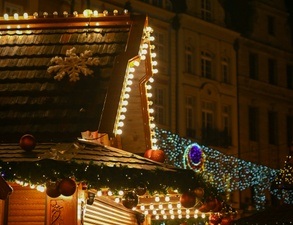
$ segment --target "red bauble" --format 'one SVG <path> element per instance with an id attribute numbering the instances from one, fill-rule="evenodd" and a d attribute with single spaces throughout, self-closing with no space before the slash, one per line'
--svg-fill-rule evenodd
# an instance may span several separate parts
<path id="1" fill-rule="evenodd" d="M 145 157 L 158 162 L 162 162 L 162 164 L 165 160 L 165 154 L 163 150 L 158 150 L 160 149 L 156 150 L 150 149 L 148 150 L 146 150 L 144 156 Z"/>
<path id="2" fill-rule="evenodd" d="M 61 180 L 59 184 L 59 191 L 62 195 L 66 196 L 70 196 L 74 194 L 76 190 L 76 185 L 75 181 L 69 178 L 65 178 Z"/>
<path id="3" fill-rule="evenodd" d="M 22 149 L 29 152 L 30 151 L 31 151 L 35 148 L 36 144 L 36 140 L 35 139 L 32 135 L 28 134 L 23 135 L 20 139 L 20 140 L 19 144 Z"/>
<path id="4" fill-rule="evenodd" d="M 196 202 L 196 197 L 194 193 L 195 192 L 188 191 L 190 192 L 186 192 L 181 195 L 180 200 L 181 205 L 186 208 L 190 208 L 194 206 Z"/>
<path id="5" fill-rule="evenodd" d="M 131 191 L 130 191 L 126 193 L 125 193 L 122 199 L 122 202 L 123 206 L 129 209 L 133 209 L 132 208 L 137 206 L 138 202 L 138 197 L 135 192 Z"/>
<path id="6" fill-rule="evenodd" d="M 49 197 L 54 198 L 59 197 L 61 194 L 59 190 L 59 183 L 57 182 L 52 181 L 48 181 L 46 184 L 46 193 Z"/>

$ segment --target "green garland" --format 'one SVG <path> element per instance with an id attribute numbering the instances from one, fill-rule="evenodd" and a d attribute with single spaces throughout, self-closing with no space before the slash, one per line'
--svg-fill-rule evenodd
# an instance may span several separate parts
<path id="1" fill-rule="evenodd" d="M 0 168 L 2 176 L 8 181 L 14 181 L 18 180 L 32 184 L 43 185 L 49 180 L 59 180 L 68 177 L 74 178 L 78 182 L 85 182 L 89 188 L 99 189 L 104 187 L 108 187 L 113 191 L 135 188 L 139 186 L 144 185 L 150 193 L 158 192 L 159 193 L 166 193 L 169 188 L 176 189 L 181 193 L 186 191 L 195 189 L 197 187 L 203 187 L 208 195 L 216 195 L 215 188 L 212 187 L 205 183 L 202 177 L 192 171 L 179 169 L 175 171 L 166 171 L 161 169 L 149 170 L 137 169 L 120 166 L 109 167 L 102 164 L 86 163 L 81 163 L 74 161 L 58 161 L 50 159 L 43 159 L 43 160 L 32 162 L 6 162 L 0 161 Z"/>

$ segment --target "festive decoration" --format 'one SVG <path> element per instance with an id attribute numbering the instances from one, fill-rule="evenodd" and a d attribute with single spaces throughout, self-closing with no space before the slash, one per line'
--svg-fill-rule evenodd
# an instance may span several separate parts
<path id="1" fill-rule="evenodd" d="M 190 208 L 194 206 L 196 202 L 196 198 L 194 192 L 190 191 L 183 193 L 180 198 L 180 202 L 182 206 L 186 208 Z"/>
<path id="2" fill-rule="evenodd" d="M 74 194 L 76 190 L 76 185 L 75 181 L 69 178 L 65 178 L 61 180 L 58 186 L 59 191 L 62 195 L 66 196 L 70 196 Z"/>
<path id="3" fill-rule="evenodd" d="M 184 164 L 185 169 L 186 168 L 190 168 L 196 171 L 196 172 L 200 171 L 203 167 L 204 161 L 204 154 L 201 148 L 198 144 L 194 143 L 196 144 L 192 144 L 187 147 L 184 153 L 184 157 L 186 161 Z"/>
<path id="4" fill-rule="evenodd" d="M 28 152 L 32 151 L 35 147 L 36 145 L 36 141 L 33 135 L 29 134 L 27 134 L 23 135 L 20 139 L 20 140 L 19 144 L 22 149 Z"/>
<path id="5" fill-rule="evenodd" d="M 59 197 L 61 194 L 59 190 L 59 182 L 57 181 L 53 181 L 49 180 L 48 182 L 47 180 L 46 187 L 46 193 L 49 197 L 54 198 Z"/>
<path id="6" fill-rule="evenodd" d="M 280 171 L 278 175 L 274 181 L 271 188 L 276 189 L 293 190 L 293 146 L 291 146 L 289 154 L 286 158 L 284 165 L 284 166 Z"/>
<path id="7" fill-rule="evenodd" d="M 205 182 L 213 185 L 217 190 L 217 194 L 221 193 L 226 194 L 236 190 L 241 191 L 250 187 L 252 187 L 254 191 L 253 201 L 257 210 L 261 210 L 264 209 L 266 200 L 266 192 L 270 190 L 272 194 L 276 196 L 278 199 L 282 199 L 286 204 L 293 204 L 293 191 L 283 189 L 280 191 L 279 189 L 271 190 L 271 184 L 275 179 L 279 171 L 268 167 L 251 163 L 229 155 L 225 155 L 218 151 L 204 146 L 200 146 L 202 151 L 204 154 L 204 167 L 200 174 Z M 187 150 L 187 146 L 192 146 L 193 142 L 190 140 L 182 138 L 175 134 L 158 128 L 155 129 L 158 148 L 164 150 L 166 157 L 166 163 L 179 168 L 188 168 L 187 165 L 186 157 L 188 157 Z M 206 196 L 214 195 L 210 193 L 211 189 L 203 186 Z"/>
<path id="8" fill-rule="evenodd" d="M 40 158 L 47 159 L 47 158 L 52 159 L 59 160 L 63 160 L 67 161 L 72 159 L 77 153 L 78 150 L 82 149 L 82 146 L 80 145 L 76 142 L 77 143 L 61 143 L 57 144 L 44 154 L 40 155 Z"/>
<path id="9" fill-rule="evenodd" d="M 134 191 L 130 191 L 125 193 L 122 199 L 122 202 L 123 206 L 124 206 L 129 209 L 133 209 L 132 208 L 137 206 L 138 202 L 138 197 Z"/>
<path id="10" fill-rule="evenodd" d="M 162 164 L 165 160 L 165 154 L 163 150 L 158 150 L 160 149 L 156 150 L 150 149 L 148 150 L 146 150 L 144 156 L 145 157 L 158 162 L 162 162 Z"/>
<path id="11" fill-rule="evenodd" d="M 84 163 L 78 163 L 74 161 L 59 161 L 51 159 L 42 159 L 38 161 L 26 162 L 27 161 L 19 162 L 6 162 L 0 161 L 1 172 L 5 180 L 13 182 L 18 181 L 25 183 L 36 185 L 45 184 L 49 180 L 61 180 L 65 177 L 74 177 L 76 182 L 86 182 L 89 189 L 99 189 L 103 187 L 109 187 L 114 193 L 127 188 L 130 189 L 135 189 L 138 184 L 147 182 L 147 188 L 149 193 L 166 193 L 169 188 L 177 190 L 181 193 L 187 189 L 193 189 L 200 184 L 203 183 L 202 177 L 198 175 L 196 177 L 193 171 L 184 171 L 180 170 L 176 171 L 167 171 L 159 169 L 153 170 L 147 170 L 116 166 L 112 167 L 107 167 L 102 164 Z"/>
<path id="12" fill-rule="evenodd" d="M 147 189 L 146 185 L 144 183 L 140 183 L 136 188 L 135 191 L 137 195 L 142 196 L 146 193 Z"/>
<path id="13" fill-rule="evenodd" d="M 64 76 L 68 75 L 69 76 L 69 80 L 74 82 L 80 79 L 79 75 L 82 74 L 85 76 L 91 75 L 94 72 L 86 66 L 90 66 L 97 65 L 99 64 L 99 59 L 97 58 L 92 58 L 92 52 L 91 50 L 87 50 L 82 53 L 81 53 L 79 57 L 76 53 L 76 48 L 74 47 L 66 51 L 66 56 L 64 59 L 61 57 L 55 56 L 55 57 L 51 59 L 51 63 L 56 65 L 51 66 L 46 70 L 50 73 L 57 73 L 54 77 L 55 79 L 60 80 L 64 78 Z"/>

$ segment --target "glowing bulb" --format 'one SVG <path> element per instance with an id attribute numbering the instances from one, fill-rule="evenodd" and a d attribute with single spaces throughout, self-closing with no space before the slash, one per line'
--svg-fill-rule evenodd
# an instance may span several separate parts
<path id="1" fill-rule="evenodd" d="M 150 77 L 149 80 L 150 83 L 153 83 L 154 82 L 154 78 L 152 77 Z"/>
<path id="2" fill-rule="evenodd" d="M 93 14 L 96 18 L 98 15 L 98 11 L 96 10 L 94 10 Z"/>
<path id="3" fill-rule="evenodd" d="M 122 130 L 121 129 L 117 129 L 116 132 L 117 135 L 121 135 L 122 134 Z"/>
<path id="4" fill-rule="evenodd" d="M 5 20 L 8 20 L 9 18 L 9 16 L 6 12 L 3 16 Z"/>
<path id="5" fill-rule="evenodd" d="M 122 107 L 121 110 L 121 112 L 125 113 L 126 111 L 127 113 L 127 108 L 126 107 Z"/>
<path id="6" fill-rule="evenodd" d="M 28 19 L 28 13 L 24 13 L 23 16 L 24 19 Z"/>
<path id="7" fill-rule="evenodd" d="M 121 119 L 119 120 L 124 120 L 126 118 L 124 114 L 121 114 L 119 118 Z"/>
<path id="8" fill-rule="evenodd" d="M 131 73 L 135 72 L 135 68 L 134 67 L 130 67 L 129 70 Z"/>
<path id="9" fill-rule="evenodd" d="M 146 206 L 142 205 L 140 206 L 140 210 L 144 211 L 145 209 L 145 207 Z"/>
<path id="10" fill-rule="evenodd" d="M 168 201 L 166 202 L 170 201 L 170 196 L 168 195 L 165 196 L 165 201 Z"/>
<path id="11" fill-rule="evenodd" d="M 131 90 L 131 88 L 130 87 L 126 87 L 125 90 L 126 92 L 130 92 Z"/>
<path id="12" fill-rule="evenodd" d="M 88 9 L 84 10 L 83 13 L 84 17 L 89 17 L 93 14 L 92 10 Z"/>
<path id="13" fill-rule="evenodd" d="M 156 196 L 155 199 L 156 202 L 159 202 L 160 201 L 160 197 L 158 196 Z"/>
<path id="14" fill-rule="evenodd" d="M 150 204 L 149 209 L 152 210 L 154 209 L 154 205 L 152 204 Z"/>
<path id="15" fill-rule="evenodd" d="M 155 39 L 154 36 L 150 36 L 149 40 L 152 41 L 156 40 Z"/>
<path id="16" fill-rule="evenodd" d="M 102 196 L 102 191 L 100 189 L 97 193 L 97 196 Z"/>

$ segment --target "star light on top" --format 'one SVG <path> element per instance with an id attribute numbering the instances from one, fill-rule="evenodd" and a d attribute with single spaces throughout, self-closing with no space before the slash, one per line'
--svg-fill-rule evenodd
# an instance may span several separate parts
<path id="1" fill-rule="evenodd" d="M 64 58 L 56 56 L 52 58 L 50 62 L 55 65 L 51 66 L 47 69 L 48 73 L 56 73 L 56 74 L 53 79 L 59 80 L 63 79 L 67 74 L 69 77 L 69 81 L 74 82 L 78 81 L 80 78 L 80 74 L 83 74 L 85 76 L 91 75 L 93 72 L 93 70 L 89 69 L 88 66 L 99 65 L 100 62 L 98 58 L 92 58 L 92 54 L 93 54 L 91 50 L 86 50 L 78 56 L 76 53 L 76 48 L 74 47 L 66 51 L 66 55 Z"/>

